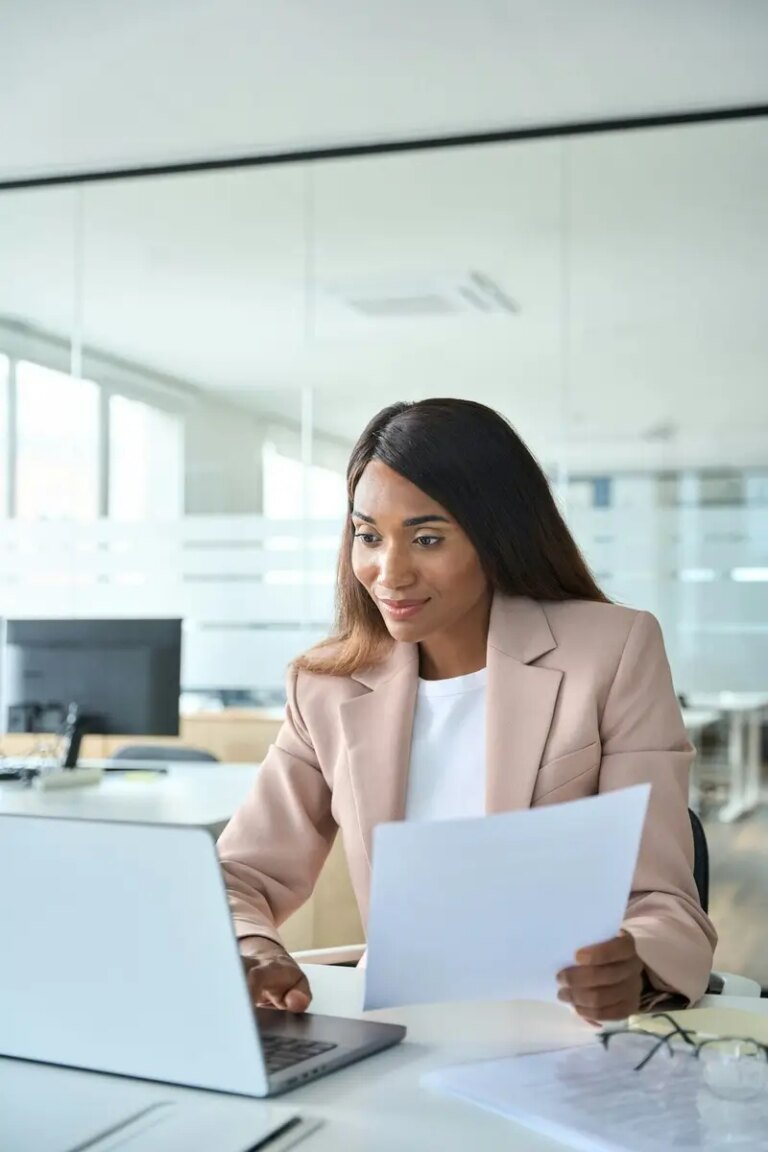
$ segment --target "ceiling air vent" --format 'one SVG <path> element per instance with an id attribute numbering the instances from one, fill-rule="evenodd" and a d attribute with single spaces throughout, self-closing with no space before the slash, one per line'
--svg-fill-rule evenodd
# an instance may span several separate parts
<path id="1" fill-rule="evenodd" d="M 458 315 L 512 315 L 520 310 L 497 283 L 483 273 L 469 272 L 462 275 L 413 279 L 408 281 L 400 281 L 360 283 L 335 289 L 334 295 L 340 303 L 360 317 L 371 319 L 431 318 Z"/>

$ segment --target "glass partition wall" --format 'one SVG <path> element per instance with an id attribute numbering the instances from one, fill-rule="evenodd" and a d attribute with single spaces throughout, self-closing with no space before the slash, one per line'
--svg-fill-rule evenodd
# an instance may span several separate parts
<path id="1" fill-rule="evenodd" d="M 437 395 L 472 397 L 504 412 L 536 454 L 599 581 L 611 598 L 660 616 L 679 696 L 694 703 L 700 693 L 768 694 L 768 329 L 763 316 L 768 282 L 768 123 L 746 119 L 344 158 L 314 162 L 113 180 L 0 194 L 0 617 L 183 615 L 183 709 L 282 704 L 286 664 L 331 628 L 336 554 L 346 508 L 344 473 L 351 446 L 370 418 L 388 403 Z M 727 780 L 727 720 L 693 733 L 701 749 L 696 789 L 717 801 Z M 749 969 L 729 952 L 718 960 L 725 968 Z"/>
<path id="2" fill-rule="evenodd" d="M 207 673 L 190 675 L 188 690 L 280 692 L 290 646 L 315 640 L 330 626 L 336 545 L 345 506 L 343 474 L 349 450 L 370 416 L 389 402 L 435 395 L 473 396 L 503 411 L 538 455 L 596 573 L 611 597 L 655 611 L 662 620 L 679 691 L 762 690 L 768 686 L 768 443 L 767 332 L 761 313 L 768 279 L 768 126 L 758 119 L 324 161 L 319 163 L 174 175 L 0 194 L 0 439 L 4 447 L 0 494 L 6 534 L 44 569 L 22 586 L 6 571 L 1 600 L 6 614 L 46 607 L 68 613 L 89 602 L 104 611 L 182 595 L 190 634 L 220 625 Z M 240 658 L 247 633 L 262 641 Z"/>

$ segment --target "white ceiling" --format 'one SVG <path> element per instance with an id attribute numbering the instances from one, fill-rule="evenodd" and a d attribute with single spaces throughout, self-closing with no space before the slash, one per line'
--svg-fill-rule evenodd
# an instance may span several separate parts
<path id="1" fill-rule="evenodd" d="M 298 166 L 157 179 L 0 195 L 0 313 L 67 335 L 81 323 L 84 340 L 101 349 L 145 364 L 258 411 L 299 419 L 299 387 L 313 385 L 318 428 L 349 441 L 383 403 L 439 393 L 476 396 L 504 409 L 547 462 L 560 458 L 579 468 L 768 463 L 768 329 L 763 314 L 768 287 L 768 120 L 758 120 Z M 15 98 L 16 116 L 0 118 L 0 154 L 8 172 L 36 171 L 358 139 L 622 114 L 766 99 L 768 8 L 764 3 L 506 3 L 255 3 L 106 5 L 30 3 L 0 5 L 7 68 L 0 82 Z M 329 291 L 339 284 L 412 280 L 474 270 L 493 276 L 521 307 L 518 316 L 363 322 L 343 315 Z"/>
<path id="2" fill-rule="evenodd" d="M 370 0 L 137 0 L 122 4 L 109 0 L 4 0 L 0 4 L 0 178 L 331 144 L 596 119 L 768 101 L 768 8 L 763 0 Z"/>

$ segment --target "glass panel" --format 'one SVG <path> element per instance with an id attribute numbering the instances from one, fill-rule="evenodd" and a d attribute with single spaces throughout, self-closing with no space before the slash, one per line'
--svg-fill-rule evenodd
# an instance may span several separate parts
<path id="1" fill-rule="evenodd" d="M 97 517 L 99 509 L 99 391 L 96 384 L 26 361 L 19 361 L 16 372 L 17 406 L 16 513 L 21 519 L 85 519 Z"/>
<path id="2" fill-rule="evenodd" d="M 388 156 L 317 165 L 313 178 L 314 250 L 313 338 L 305 356 L 303 379 L 314 384 L 315 437 L 312 457 L 336 457 L 331 466 L 343 470 L 349 451 L 369 419 L 381 408 L 396 401 L 438 396 L 470 397 L 500 409 L 547 464 L 556 461 L 562 424 L 560 314 L 560 142 L 543 142 Z"/>
<path id="3" fill-rule="evenodd" d="M 763 193 L 768 173 L 768 129 L 762 120 L 591 136 L 568 141 L 568 283 L 570 295 L 569 365 L 572 423 L 567 443 L 572 496 L 585 477 L 609 479 L 608 501 L 571 499 L 571 524 L 607 593 L 624 603 L 653 611 L 661 621 L 678 691 L 688 699 L 702 692 L 763 691 L 768 660 L 768 515 L 766 508 L 768 393 L 765 383 L 768 343 L 764 306 L 768 269 L 768 201 Z"/>
<path id="4" fill-rule="evenodd" d="M 90 374 L 119 395 L 179 414 L 184 420 L 183 509 L 190 515 L 255 515 L 261 512 L 262 444 L 269 421 L 281 422 L 298 434 L 299 414 L 294 368 L 304 329 L 305 234 L 302 174 L 294 169 L 235 171 L 122 182 L 87 188 L 85 204 L 86 261 L 85 342 L 98 371 Z"/>
<path id="5" fill-rule="evenodd" d="M 174 519 L 181 514 L 183 506 L 183 431 L 181 418 L 141 402 L 114 394 L 109 401 L 109 515 L 116 519 L 129 521 Z"/>
<path id="6" fill-rule="evenodd" d="M 599 476 L 608 478 L 608 502 L 570 500 L 570 525 L 608 594 L 623 604 L 652 611 L 659 618 L 689 737 L 697 747 L 689 800 L 707 822 L 713 882 L 709 911 L 720 933 L 714 968 L 768 982 L 765 950 L 747 928 L 763 914 L 759 853 L 738 853 L 741 835 L 760 837 L 761 812 L 743 822 L 737 837 L 726 825 L 759 804 L 766 731 L 760 711 L 768 682 L 768 420 L 766 293 L 768 280 L 768 121 L 759 119 L 587 136 L 567 141 L 568 198 L 565 277 L 570 299 L 569 363 L 572 422 L 566 446 L 573 494 L 576 485 Z"/>
<path id="7" fill-rule="evenodd" d="M 335 474 L 341 512 L 345 511 L 344 474 L 352 447 L 373 415 L 391 403 L 430 397 L 455 397 L 479 400 L 506 414 L 550 471 L 557 472 L 563 423 L 561 317 L 561 144 L 547 141 L 511 146 L 494 146 L 361 159 L 315 165 L 308 190 L 313 222 L 308 262 L 313 271 L 309 337 L 301 358 L 302 379 L 313 386 L 312 462 Z M 310 515 L 327 515 L 323 502 L 312 497 Z M 329 551 L 328 576 L 332 582 L 335 556 Z"/>
<path id="8" fill-rule="evenodd" d="M 102 605 L 116 614 L 183 615 L 184 623 L 182 682 L 186 705 L 272 702 L 283 698 L 286 664 L 320 636 L 313 617 L 311 558 L 294 503 L 273 508 L 287 523 L 264 520 L 264 444 L 273 443 L 290 464 L 301 459 L 301 363 L 305 329 L 305 238 L 303 173 L 294 168 L 219 172 L 93 185 L 85 189 L 84 372 L 109 391 L 108 545 L 100 550 L 109 578 L 98 586 Z"/>
<path id="9" fill-rule="evenodd" d="M 70 339 L 78 318 L 79 238 L 77 231 L 79 192 L 76 188 L 0 193 L 0 449 L 3 455 L 0 470 L 0 515 L 13 514 L 17 502 L 14 491 L 17 475 L 13 465 L 15 429 L 9 426 L 11 403 L 6 383 L 8 372 L 6 357 L 13 363 L 26 361 L 63 373 L 71 373 L 73 357 Z M 34 515 L 48 515 L 48 509 L 41 509 L 43 477 L 29 478 L 33 489 L 25 482 L 24 507 L 30 512 L 30 500 L 35 506 Z M 70 514 L 66 510 L 78 501 L 59 493 L 51 515 Z M 42 412 L 40 427 L 46 422 L 47 414 Z M 55 456 L 59 449 L 54 445 L 51 450 Z"/>
<path id="10" fill-rule="evenodd" d="M 8 510 L 8 470 L 7 466 L 9 443 L 9 423 L 8 418 L 9 390 L 8 386 L 9 378 L 10 360 L 0 352 L 0 518 L 7 516 Z"/>
<path id="11" fill-rule="evenodd" d="M 263 447 L 264 473 L 264 515 L 270 518 L 280 520 L 298 519 L 304 516 L 304 495 L 305 469 L 300 458 L 284 455 L 273 442 L 268 440 Z M 342 472 L 311 463 L 308 467 L 308 514 L 311 519 L 340 518 L 344 515 L 346 502 L 345 478 Z"/>

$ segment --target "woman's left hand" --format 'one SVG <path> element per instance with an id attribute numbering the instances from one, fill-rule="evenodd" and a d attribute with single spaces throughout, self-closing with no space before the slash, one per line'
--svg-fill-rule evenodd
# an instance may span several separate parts
<path id="1" fill-rule="evenodd" d="M 623 1019 L 639 1011 L 644 987 L 642 962 L 637 954 L 634 938 L 629 933 L 622 931 L 619 936 L 606 942 L 580 949 L 576 954 L 576 966 L 564 969 L 558 975 L 559 990 L 558 999 L 570 1004 L 581 1017 L 593 1022 Z"/>

